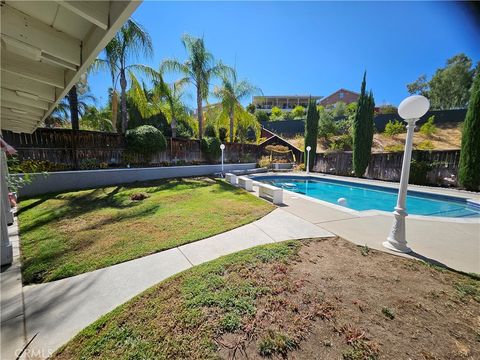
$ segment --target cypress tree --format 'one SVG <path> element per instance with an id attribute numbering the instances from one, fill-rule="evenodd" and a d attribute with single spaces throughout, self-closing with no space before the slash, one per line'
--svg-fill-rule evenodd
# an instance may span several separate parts
<path id="1" fill-rule="evenodd" d="M 476 191 L 480 189 L 480 71 L 478 71 L 476 75 L 471 89 L 471 93 L 467 113 L 463 127 L 459 168 L 459 183 L 467 189 Z"/>
<path id="2" fill-rule="evenodd" d="M 355 175 L 360 177 L 363 176 L 369 163 L 371 154 L 371 150 L 373 139 L 374 124 L 373 119 L 375 102 L 372 91 L 368 94 L 366 92 L 366 73 L 365 71 L 361 87 L 361 92 L 359 97 L 357 110 L 353 124 L 353 168 Z"/>
<path id="3" fill-rule="evenodd" d="M 309 169 L 312 170 L 315 163 L 316 150 L 317 146 L 318 129 L 319 115 L 317 107 L 315 100 L 310 99 L 308 105 L 306 122 L 305 131 L 305 141 L 304 159 L 305 167 L 309 166 Z M 311 147 L 309 162 L 310 164 L 307 165 L 307 146 Z"/>

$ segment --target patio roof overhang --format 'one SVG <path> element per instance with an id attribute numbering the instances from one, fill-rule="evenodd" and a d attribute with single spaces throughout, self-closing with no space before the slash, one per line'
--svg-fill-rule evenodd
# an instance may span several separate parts
<path id="1" fill-rule="evenodd" d="M 101 51 L 140 4 L 138 0 L 116 1 L 89 1 L 59 0 L 57 1 L 1 1 L 1 59 L 0 63 L 1 107 L 0 128 L 17 132 L 32 133 L 51 112 L 86 71 Z"/>

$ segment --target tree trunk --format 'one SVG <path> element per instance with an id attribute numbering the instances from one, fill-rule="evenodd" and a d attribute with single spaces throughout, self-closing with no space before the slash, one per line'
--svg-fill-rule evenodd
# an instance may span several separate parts
<path id="1" fill-rule="evenodd" d="M 113 132 L 117 132 L 117 125 L 118 105 L 118 95 L 116 91 L 114 90 L 113 89 L 112 96 L 112 120 L 111 118 L 112 122 Z"/>
<path id="2" fill-rule="evenodd" d="M 128 123 L 127 114 L 126 93 L 127 82 L 126 79 L 125 72 L 122 68 L 120 75 L 121 97 L 121 132 L 124 133 L 126 132 Z"/>
<path id="3" fill-rule="evenodd" d="M 199 126 L 199 139 L 202 139 L 203 135 L 203 116 L 202 99 L 200 91 L 200 90 L 197 86 L 197 114 Z"/>
<path id="4" fill-rule="evenodd" d="M 68 100 L 69 104 L 72 130 L 72 151 L 73 165 L 74 169 L 78 169 L 77 145 L 77 132 L 79 129 L 79 119 L 78 100 L 78 96 L 76 86 L 75 84 L 69 91 L 68 96 Z"/>
<path id="5" fill-rule="evenodd" d="M 234 141 L 234 111 L 233 107 L 230 111 L 229 115 L 230 121 L 230 143 L 233 143 Z"/>
<path id="6" fill-rule="evenodd" d="M 68 94 L 68 99 L 70 111 L 71 121 L 71 125 L 73 130 L 79 130 L 79 120 L 78 101 L 77 90 L 75 84 L 70 90 Z"/>
<path id="7" fill-rule="evenodd" d="M 173 117 L 172 116 L 171 126 L 172 138 L 176 138 L 176 129 L 177 123 L 175 118 Z"/>

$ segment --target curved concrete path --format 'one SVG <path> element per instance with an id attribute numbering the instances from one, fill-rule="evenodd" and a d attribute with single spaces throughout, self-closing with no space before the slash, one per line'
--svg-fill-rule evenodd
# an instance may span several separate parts
<path id="1" fill-rule="evenodd" d="M 331 237 L 333 234 L 295 215 L 278 208 L 259 220 L 227 232 L 202 240 L 106 268 L 49 283 L 27 286 L 23 290 L 25 313 L 26 341 L 37 335 L 28 348 L 29 358 L 46 358 L 87 325 L 148 288 L 169 277 L 193 266 L 228 254 L 259 245 L 292 239 L 300 239 L 316 237 Z M 2 356 L 3 359 L 15 358 Z"/>

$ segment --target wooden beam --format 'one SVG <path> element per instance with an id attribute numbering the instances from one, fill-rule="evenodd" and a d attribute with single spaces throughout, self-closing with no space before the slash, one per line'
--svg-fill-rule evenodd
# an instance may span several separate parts
<path id="1" fill-rule="evenodd" d="M 102 29 L 106 31 L 108 27 L 109 5 L 109 1 L 85 1 L 63 0 L 56 0 L 57 3 L 88 21 Z"/>
<path id="2" fill-rule="evenodd" d="M 57 105 L 70 89 L 79 79 L 82 74 L 86 73 L 88 68 L 117 32 L 135 10 L 141 3 L 141 1 L 128 0 L 130 1 L 110 1 L 109 4 L 110 8 L 109 13 L 110 22 L 110 27 L 106 30 L 96 27 L 83 42 L 83 59 L 84 61 L 76 72 L 69 70 L 66 71 L 65 81 L 66 85 L 56 101 L 52 104 L 42 120 L 45 120 L 48 115 L 54 110 Z"/>
<path id="3" fill-rule="evenodd" d="M 2 118 L 1 125 L 0 123 L 0 128 L 3 130 L 9 130 L 14 132 L 18 132 L 31 133 L 36 129 L 38 122 L 26 122 L 14 119 L 6 118 Z"/>
<path id="4" fill-rule="evenodd" d="M 27 114 L 43 117 L 45 110 L 28 106 L 26 105 L 21 105 L 17 103 L 3 99 L 1 99 L 1 106 L 7 108 L 12 109 L 16 109 L 26 111 Z"/>
<path id="5" fill-rule="evenodd" d="M 5 4 L 2 8 L 1 18 L 2 22 L 1 29 L 2 36 L 7 36 L 21 43 L 24 43 L 39 49 L 43 52 L 62 60 L 78 66 L 81 62 L 81 41 L 62 32 L 57 30 L 41 21 L 23 13 Z"/>
<path id="6" fill-rule="evenodd" d="M 5 71 L 25 77 L 45 84 L 63 88 L 65 84 L 64 79 L 64 70 L 61 68 L 27 59 L 27 58 L 11 53 L 8 51 L 2 51 L 1 60 L 1 69 Z"/>
<path id="7" fill-rule="evenodd" d="M 19 119 L 29 119 L 33 121 L 40 121 L 43 116 L 43 114 L 39 116 L 34 116 L 36 115 L 26 113 L 22 114 L 14 112 L 11 108 L 7 108 L 3 106 L 1 108 L 1 114 L 2 118 L 5 117 L 13 118 L 14 119 L 18 118 Z"/>
<path id="8" fill-rule="evenodd" d="M 12 90 L 17 90 L 30 93 L 37 95 L 41 99 L 50 102 L 54 102 L 56 98 L 55 87 L 50 85 L 35 81 L 32 80 L 20 75 L 11 73 L 1 70 L 0 76 L 1 80 L 1 87 L 6 88 Z"/>
<path id="9" fill-rule="evenodd" d="M 19 105 L 24 105 L 44 110 L 48 110 L 49 108 L 49 103 L 46 102 L 41 100 L 36 100 L 20 96 L 14 91 L 7 89 L 1 89 L 1 97 L 2 103 L 4 100 L 15 103 Z"/>

